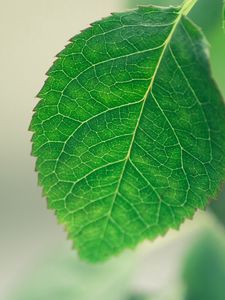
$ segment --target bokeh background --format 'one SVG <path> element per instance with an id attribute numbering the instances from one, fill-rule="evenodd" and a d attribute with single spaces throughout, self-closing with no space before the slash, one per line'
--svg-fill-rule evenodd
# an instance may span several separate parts
<path id="1" fill-rule="evenodd" d="M 30 155 L 31 146 L 28 128 L 32 115 L 32 110 L 37 102 L 36 96 L 46 78 L 45 73 L 54 60 L 54 56 L 61 50 L 70 38 L 94 21 L 108 15 L 112 12 L 134 7 L 138 4 L 154 4 L 159 5 L 178 4 L 182 1 L 162 0 L 32 0 L 6 1 L 0 0 L 0 99 L 1 103 L 0 118 L 0 299 L 5 300 L 142 300 L 147 299 L 162 300 L 225 300 L 225 192 L 221 191 L 220 200 L 214 203 L 207 212 L 198 212 L 192 221 L 187 221 L 178 232 L 170 231 L 168 235 L 153 242 L 145 242 L 134 251 L 128 251 L 104 264 L 92 266 L 80 261 L 75 252 L 71 250 L 71 242 L 67 240 L 62 227 L 58 225 L 52 212 L 47 210 L 46 202 L 41 195 L 41 190 L 37 185 L 37 177 L 34 171 L 35 160 Z M 223 94 L 225 95 L 225 35 L 222 29 L 222 0 L 199 0 L 190 17 L 203 29 L 210 44 L 211 60 L 213 73 Z"/>

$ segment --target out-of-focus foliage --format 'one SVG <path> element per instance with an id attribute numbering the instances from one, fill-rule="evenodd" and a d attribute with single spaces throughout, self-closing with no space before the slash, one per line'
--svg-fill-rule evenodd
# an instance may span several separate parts
<path id="1" fill-rule="evenodd" d="M 193 10 L 190 14 L 190 16 L 193 20 L 195 22 L 203 29 L 206 34 L 211 31 L 216 24 L 221 20 L 221 12 L 223 3 L 222 0 L 198 0 L 198 2 Z M 126 0 L 125 5 L 130 8 L 134 8 L 138 5 L 148 5 L 150 4 L 167 6 L 170 5 L 178 5 L 182 3 L 182 0 Z"/>
<path id="2" fill-rule="evenodd" d="M 130 296 L 125 300 L 149 300 L 152 299 L 148 297 L 150 296 L 143 294 L 134 294 Z"/>
<path id="3" fill-rule="evenodd" d="M 210 231 L 207 231 L 201 236 L 189 254 L 189 255 L 185 264 L 183 276 L 185 285 L 186 287 L 185 300 L 225 300 L 225 246 L 224 235 L 221 236 Z"/>
<path id="4" fill-rule="evenodd" d="M 210 48 L 211 59 L 213 70 L 214 75 L 219 86 L 223 94 L 224 97 L 225 95 L 225 54 L 225 35 L 220 22 L 218 22 L 218 23 L 214 30 L 209 34 L 208 39 L 210 43 L 211 47 Z M 224 186 L 218 198 L 218 201 L 213 201 L 211 205 L 212 210 L 221 222 L 225 225 L 225 188 Z"/>
<path id="5" fill-rule="evenodd" d="M 127 3 L 126 2 L 125 5 L 127 4 L 128 9 L 129 8 L 135 8 L 136 6 L 143 5 L 160 5 L 165 6 L 174 5 L 178 5 L 182 2 L 178 0 L 127 0 Z"/>
<path id="6" fill-rule="evenodd" d="M 208 38 L 210 45 L 210 52 L 211 60 L 214 76 L 224 96 L 225 96 L 225 35 L 221 26 L 221 22 L 218 22 L 217 26 L 214 29 L 209 35 Z"/>
<path id="7" fill-rule="evenodd" d="M 225 28 L 225 2 L 223 5 L 223 28 Z"/>
<path id="8" fill-rule="evenodd" d="M 218 199 L 218 201 L 214 201 L 211 205 L 211 208 L 214 213 L 224 226 L 225 226 L 225 188 L 224 188 L 220 195 Z"/>
<path id="9" fill-rule="evenodd" d="M 105 264 L 93 266 L 86 263 L 81 262 L 74 252 L 70 250 L 66 251 L 62 250 L 60 253 L 48 255 L 39 265 L 34 268 L 22 282 L 19 282 L 19 287 L 15 289 L 13 295 L 9 300 L 107 300 L 113 300 L 118 299 L 123 300 L 127 300 L 129 295 L 132 294 L 130 288 L 131 277 L 133 274 L 133 269 L 136 261 L 128 255 L 123 255 L 120 257 Z"/>

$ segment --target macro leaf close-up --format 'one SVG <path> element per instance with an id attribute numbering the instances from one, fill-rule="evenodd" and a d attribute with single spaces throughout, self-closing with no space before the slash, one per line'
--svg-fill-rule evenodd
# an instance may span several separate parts
<path id="1" fill-rule="evenodd" d="M 225 109 L 222 96 L 211 74 L 208 44 L 201 30 L 187 16 L 196 1 L 187 0 L 181 6 L 173 7 L 143 6 L 121 13 L 116 13 L 95 23 L 71 39 L 68 45 L 59 54 L 47 74 L 48 78 L 38 95 L 39 101 L 35 108 L 30 128 L 33 133 L 32 142 L 32 154 L 37 158 L 36 165 L 39 181 L 48 202 L 48 207 L 54 210 L 59 222 L 63 224 L 81 258 L 92 262 L 103 261 L 127 248 L 133 248 L 146 239 L 153 239 L 166 233 L 170 228 L 178 229 L 184 220 L 192 218 L 197 209 L 205 209 L 210 200 L 215 199 L 225 177 Z"/>
<path id="2" fill-rule="evenodd" d="M 224 0 L 36 0 L 0 1 L 0 34 L 1 38 L 0 57 L 1 140 L 0 155 L 0 236 L 1 241 L 0 268 L 0 299 L 5 300 L 225 300 L 225 55 L 225 27 Z"/>

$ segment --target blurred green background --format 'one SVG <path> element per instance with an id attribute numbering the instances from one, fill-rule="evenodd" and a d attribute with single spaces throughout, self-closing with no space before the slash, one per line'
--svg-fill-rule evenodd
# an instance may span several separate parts
<path id="1" fill-rule="evenodd" d="M 45 73 L 53 62 L 55 54 L 59 52 L 71 37 L 94 21 L 108 15 L 113 11 L 118 11 L 144 4 L 169 5 L 178 4 L 182 1 L 164 0 L 64 0 L 33 0 L 7 1 L 0 0 L 0 34 L 1 38 L 0 57 L 0 91 L 1 107 L 0 130 L 1 136 L 0 159 L 1 163 L 0 174 L 0 235 L 1 241 L 0 254 L 0 299 L 9 300 L 136 300 L 225 300 L 225 235 L 224 231 L 225 221 L 225 189 L 219 196 L 220 200 L 213 203 L 207 213 L 199 212 L 192 221 L 187 221 L 178 232 L 170 231 L 168 235 L 153 242 L 146 242 L 133 252 L 127 251 L 119 257 L 99 266 L 92 266 L 80 261 L 75 252 L 71 251 L 71 244 L 61 226 L 57 225 L 54 214 L 46 209 L 46 201 L 41 196 L 41 190 L 37 186 L 37 179 L 34 171 L 34 160 L 30 155 L 30 141 L 31 135 L 27 130 L 32 114 L 32 110 L 36 102 L 35 97 L 45 79 Z M 225 95 L 225 35 L 222 29 L 222 0 L 200 0 L 190 16 L 203 30 L 209 40 L 213 73 L 223 94 Z"/>

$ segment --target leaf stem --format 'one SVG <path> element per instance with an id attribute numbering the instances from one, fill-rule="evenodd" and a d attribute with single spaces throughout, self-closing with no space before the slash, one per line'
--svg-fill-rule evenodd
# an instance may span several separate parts
<path id="1" fill-rule="evenodd" d="M 195 4 L 196 4 L 198 0 L 186 0 L 183 2 L 182 9 L 182 13 L 183 15 L 187 15 L 191 10 Z"/>

